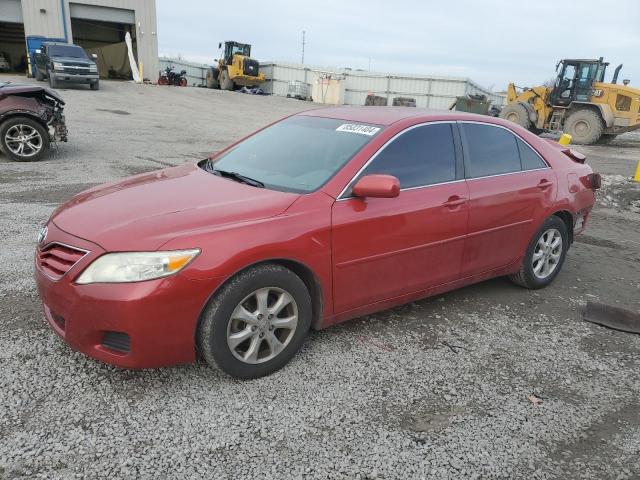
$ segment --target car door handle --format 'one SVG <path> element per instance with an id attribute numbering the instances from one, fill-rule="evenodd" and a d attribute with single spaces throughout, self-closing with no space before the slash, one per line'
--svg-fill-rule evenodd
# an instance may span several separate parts
<path id="1" fill-rule="evenodd" d="M 458 196 L 451 196 L 447 201 L 442 204 L 444 207 L 453 208 L 460 205 L 464 204 L 467 200 Z"/>
<path id="2" fill-rule="evenodd" d="M 537 186 L 539 189 L 543 190 L 552 186 L 553 184 L 553 183 L 547 180 L 541 180 Z"/>

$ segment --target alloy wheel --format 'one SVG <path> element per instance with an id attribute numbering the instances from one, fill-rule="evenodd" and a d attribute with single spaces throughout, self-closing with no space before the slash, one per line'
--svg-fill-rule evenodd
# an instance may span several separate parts
<path id="1" fill-rule="evenodd" d="M 4 142 L 7 148 L 16 156 L 27 158 L 32 157 L 38 154 L 42 148 L 43 144 L 43 140 L 39 132 L 34 128 L 25 124 L 17 124 L 10 127 L 6 132 Z"/>
<path id="2" fill-rule="evenodd" d="M 235 357 L 245 363 L 254 364 L 262 363 L 271 360 L 283 351 L 293 338 L 298 322 L 298 308 L 295 300 L 291 294 L 284 290 L 276 287 L 265 287 L 254 291 L 243 299 L 235 308 L 228 323 L 227 332 L 227 344 Z"/>
<path id="3" fill-rule="evenodd" d="M 556 269 L 561 259 L 563 244 L 561 233 L 556 228 L 551 228 L 542 233 L 535 247 L 532 257 L 532 267 L 534 275 L 540 279 L 545 279 L 551 275 Z"/>

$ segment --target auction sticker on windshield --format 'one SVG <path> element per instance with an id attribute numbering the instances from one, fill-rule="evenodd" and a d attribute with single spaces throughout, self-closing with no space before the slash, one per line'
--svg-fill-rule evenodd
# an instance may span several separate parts
<path id="1" fill-rule="evenodd" d="M 379 127 L 375 127 L 367 125 L 357 124 L 342 124 L 335 130 L 337 131 L 355 133 L 364 135 L 371 136 L 375 135 L 380 129 Z"/>

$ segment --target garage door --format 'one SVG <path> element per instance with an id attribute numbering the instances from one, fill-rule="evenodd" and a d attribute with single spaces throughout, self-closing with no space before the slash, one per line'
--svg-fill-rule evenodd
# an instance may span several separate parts
<path id="1" fill-rule="evenodd" d="M 15 23 L 23 23 L 22 9 L 20 0 L 0 0 L 0 22 Z"/>
<path id="2" fill-rule="evenodd" d="M 80 4 L 70 3 L 70 16 L 73 18 L 88 20 L 93 20 L 116 23 L 129 24 L 135 24 L 135 12 L 131 10 L 115 8 Z"/>

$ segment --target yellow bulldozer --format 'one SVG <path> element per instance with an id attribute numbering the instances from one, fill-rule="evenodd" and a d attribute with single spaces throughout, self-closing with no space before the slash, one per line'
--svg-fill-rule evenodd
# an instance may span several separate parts
<path id="1" fill-rule="evenodd" d="M 615 69 L 611 83 L 605 83 L 605 72 L 608 64 L 601 59 L 562 59 L 556 66 L 557 77 L 552 85 L 529 88 L 519 88 L 512 83 L 508 85 L 507 104 L 502 110 L 500 116 L 537 133 L 546 132 L 564 132 L 571 135 L 573 143 L 580 144 L 608 143 L 620 134 L 640 128 L 640 89 L 629 87 L 629 80 L 624 80 L 621 85 L 617 83 L 622 64 Z"/>
<path id="2" fill-rule="evenodd" d="M 240 86 L 254 87 L 265 81 L 265 75 L 259 72 L 259 63 L 257 60 L 250 58 L 251 52 L 251 45 L 241 43 L 234 41 L 225 41 L 222 56 L 217 61 L 217 66 L 212 66 L 207 75 L 207 86 L 210 88 L 220 88 L 224 90 L 233 90 Z M 222 42 L 217 46 L 222 50 L 223 44 Z"/>

